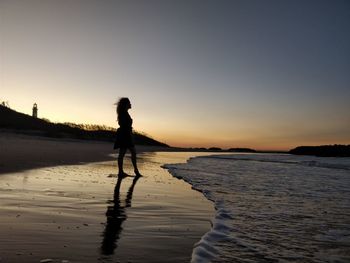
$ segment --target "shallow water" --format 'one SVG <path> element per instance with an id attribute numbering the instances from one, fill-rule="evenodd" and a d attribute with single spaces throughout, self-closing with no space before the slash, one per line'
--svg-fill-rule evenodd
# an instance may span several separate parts
<path id="1" fill-rule="evenodd" d="M 228 155 L 200 157 L 192 158 L 185 164 L 173 164 L 165 166 L 173 175 L 186 181 L 215 203 L 216 213 L 212 230 L 206 234 L 194 249 L 191 262 L 350 262 L 350 158 L 326 158 L 297 156 L 278 154 L 233 154 Z"/>

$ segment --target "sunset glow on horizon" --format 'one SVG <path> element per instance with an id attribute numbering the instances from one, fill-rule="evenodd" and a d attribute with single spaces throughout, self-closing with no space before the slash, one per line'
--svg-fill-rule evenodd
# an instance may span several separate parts
<path id="1" fill-rule="evenodd" d="M 0 101 L 8 101 L 12 109 L 30 115 L 34 103 L 38 104 L 40 118 L 46 118 L 53 122 L 68 122 L 97 124 L 117 127 L 115 104 L 119 97 L 129 97 L 132 105 L 130 113 L 134 121 L 134 129 L 172 146 L 183 147 L 219 147 L 223 148 L 246 147 L 262 150 L 286 150 L 302 145 L 350 144 L 350 34 L 350 3 L 345 1 L 132 1 L 18 1 L 2 0 L 0 4 Z"/>

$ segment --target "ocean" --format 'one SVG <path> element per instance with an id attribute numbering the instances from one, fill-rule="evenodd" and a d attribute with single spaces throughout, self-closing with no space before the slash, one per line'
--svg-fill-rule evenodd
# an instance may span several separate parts
<path id="1" fill-rule="evenodd" d="M 201 192 L 215 204 L 216 214 L 212 221 L 212 227 L 195 246 L 192 255 L 192 262 L 350 262 L 350 158 L 326 158 L 307 156 L 296 156 L 285 154 L 230 154 L 194 157 L 182 164 L 168 164 L 164 166 L 174 176 L 191 184 L 193 188 Z"/>

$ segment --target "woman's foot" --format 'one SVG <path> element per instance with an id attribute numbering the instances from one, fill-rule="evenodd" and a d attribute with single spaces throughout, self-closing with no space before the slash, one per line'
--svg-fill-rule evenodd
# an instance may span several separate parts
<path id="1" fill-rule="evenodd" d="M 136 177 L 140 177 L 143 175 L 137 170 L 133 171 L 135 172 Z"/>
<path id="2" fill-rule="evenodd" d="M 118 177 L 126 177 L 130 176 L 130 175 L 124 172 L 119 172 L 118 175 Z"/>

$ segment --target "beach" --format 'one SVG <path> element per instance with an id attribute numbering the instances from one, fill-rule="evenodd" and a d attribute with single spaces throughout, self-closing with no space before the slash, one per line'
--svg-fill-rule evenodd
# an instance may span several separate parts
<path id="1" fill-rule="evenodd" d="M 141 153 L 138 158 L 140 170 L 144 176 L 139 178 L 132 176 L 118 180 L 116 156 L 111 143 L 76 141 L 42 138 L 18 135 L 1 134 L 0 207 L 1 213 L 0 262 L 190 262 L 194 246 L 211 227 L 211 220 L 214 216 L 214 206 L 199 192 L 192 189 L 190 185 L 173 177 L 161 165 L 168 163 L 181 163 L 198 153 L 157 152 L 155 148 L 137 147 Z M 133 174 L 129 156 L 125 158 L 126 173 Z"/>

